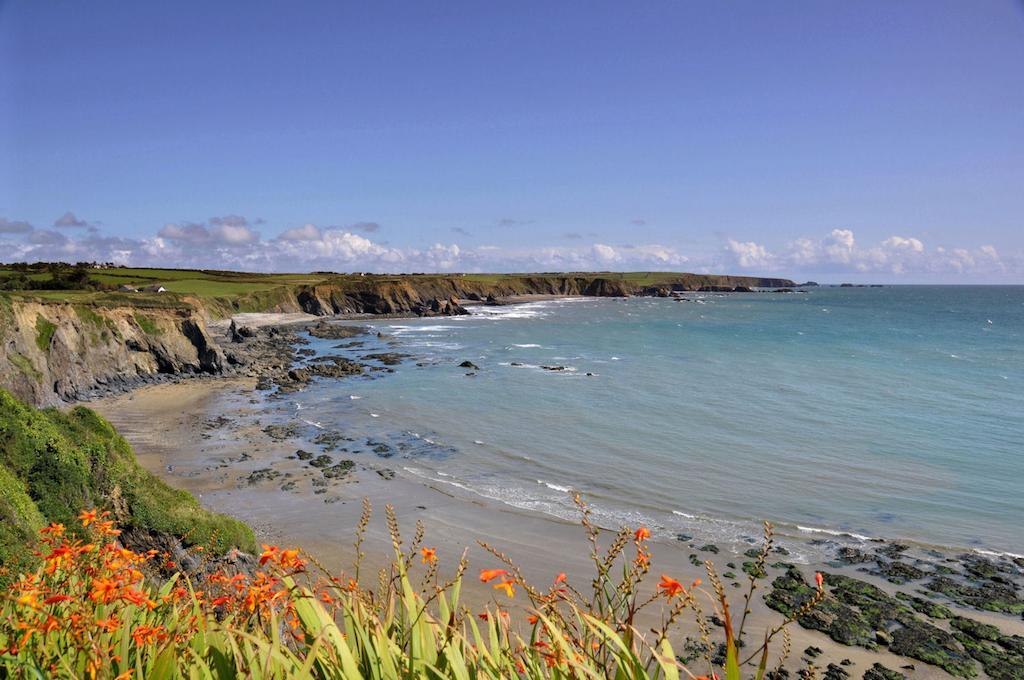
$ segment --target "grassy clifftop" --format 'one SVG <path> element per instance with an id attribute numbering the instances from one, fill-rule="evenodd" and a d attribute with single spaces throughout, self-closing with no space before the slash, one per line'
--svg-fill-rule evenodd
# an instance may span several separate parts
<path id="1" fill-rule="evenodd" d="M 671 272 L 558 272 L 507 274 L 344 274 L 328 272 L 297 274 L 274 274 L 220 271 L 113 267 L 88 269 L 84 272 L 93 283 L 117 290 L 22 290 L 3 293 L 16 299 L 40 302 L 58 302 L 101 307 L 201 308 L 211 317 L 225 317 L 237 312 L 312 311 L 321 313 L 319 302 L 334 300 L 344 307 L 376 306 L 366 299 L 387 296 L 398 287 L 409 291 L 405 298 L 424 299 L 438 296 L 551 294 L 614 295 L 652 294 L 656 290 L 695 290 L 703 286 L 744 287 L 780 287 L 796 285 L 787 279 Z M 4 281 L 20 274 L 0 264 L 0 291 Z M 39 272 L 27 275 L 28 279 L 42 281 L 50 274 Z M 137 292 L 125 292 L 120 288 L 137 288 Z M 146 290 L 161 286 L 165 292 Z"/>
<path id="2" fill-rule="evenodd" d="M 117 521 L 127 528 L 140 529 L 147 533 L 183 537 L 186 544 L 209 546 L 220 553 L 235 547 L 250 551 L 256 547 L 251 529 L 236 520 L 204 510 L 189 493 L 172 488 L 140 467 L 129 445 L 108 422 L 87 408 L 77 407 L 65 413 L 54 409 L 35 409 L 19 401 L 0 388 L 0 564 L 6 572 L 17 574 L 35 561 L 28 548 L 40 528 L 51 521 L 74 527 L 80 509 L 96 507 L 110 510 Z"/>

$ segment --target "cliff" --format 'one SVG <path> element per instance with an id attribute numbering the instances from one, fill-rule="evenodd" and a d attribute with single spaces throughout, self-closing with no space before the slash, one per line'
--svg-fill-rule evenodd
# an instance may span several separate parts
<path id="1" fill-rule="evenodd" d="M 460 313 L 456 304 L 460 299 L 479 300 L 527 295 L 575 295 L 605 297 L 646 296 L 664 296 L 674 291 L 723 290 L 794 287 L 795 283 L 788 279 L 736 276 L 685 274 L 600 274 L 474 275 L 432 275 L 341 277 L 327 278 L 321 283 L 300 285 L 278 291 L 276 295 L 261 294 L 265 310 L 289 312 L 301 311 L 319 315 L 350 314 L 415 314 L 424 316 Z M 239 311 L 253 311 L 253 300 L 244 296 L 231 301 L 218 301 L 220 310 L 226 307 Z"/>
<path id="2" fill-rule="evenodd" d="M 9 390 L 18 398 L 31 404 L 44 405 L 77 399 L 98 384 L 143 382 L 161 374 L 213 374 L 223 372 L 224 354 L 206 330 L 204 318 L 196 310 L 186 308 L 106 307 L 77 304 L 18 301 L 0 297 L 0 386 Z"/>

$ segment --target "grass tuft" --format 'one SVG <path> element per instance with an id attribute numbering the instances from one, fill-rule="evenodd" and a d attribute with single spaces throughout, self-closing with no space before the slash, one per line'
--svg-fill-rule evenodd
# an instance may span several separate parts
<path id="1" fill-rule="evenodd" d="M 35 326 L 37 334 L 36 337 L 36 344 L 40 351 L 47 352 L 49 348 L 52 339 L 57 327 L 47 319 L 41 315 L 37 315 Z"/>

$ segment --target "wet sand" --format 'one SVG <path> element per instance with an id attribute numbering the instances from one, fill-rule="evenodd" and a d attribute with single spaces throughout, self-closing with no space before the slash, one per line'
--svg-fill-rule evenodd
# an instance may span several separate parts
<path id="1" fill-rule="evenodd" d="M 470 584 L 464 589 L 466 603 L 478 610 L 489 601 L 525 606 L 523 596 L 511 603 L 475 581 L 479 569 L 502 566 L 475 541 L 484 540 L 514 558 L 530 582 L 544 587 L 561 570 L 584 591 L 593 573 L 585 533 L 580 525 L 525 511 L 421 479 L 403 476 L 400 465 L 388 460 L 352 456 L 357 465 L 345 478 L 324 483 L 322 472 L 295 456 L 298 449 L 319 455 L 320 447 L 288 432 L 288 422 L 275 417 L 266 393 L 254 390 L 255 380 L 236 379 L 153 386 L 89 404 L 111 421 L 134 448 L 141 464 L 173 485 L 194 493 L 207 508 L 236 516 L 253 527 L 260 542 L 303 546 L 336 575 L 352 575 L 354 550 L 352 546 L 364 499 L 369 498 L 375 511 L 364 547 L 363 578 L 386 563 L 392 551 L 384 519 L 384 505 L 394 505 L 407 546 L 419 520 L 426 526 L 425 546 L 437 547 L 442 575 L 453 571 L 463 551 L 468 551 Z M 933 666 L 880 651 L 839 645 L 822 634 L 794 626 L 789 669 L 799 668 L 802 651 L 813 644 L 825 651 L 816 661 L 822 669 L 827 662 L 848 659 L 854 664 L 842 667 L 857 679 L 877 661 L 914 679 L 951 677 Z M 720 573 L 734 571 L 744 589 L 747 578 L 738 568 L 748 557 L 738 554 L 704 552 L 682 540 L 654 543 L 652 569 L 647 585 L 650 589 L 663 572 L 685 583 L 705 576 L 703 569 L 691 563 L 691 555 L 713 559 Z M 769 578 L 760 581 L 748 630 L 757 631 L 782 619 L 764 605 L 761 595 L 781 569 L 769 569 Z M 892 595 L 898 589 L 890 583 L 847 567 L 812 564 L 798 566 L 811 579 L 815 570 L 846 574 L 873 583 Z M 1024 623 L 1009 617 L 953 607 L 960 614 L 999 626 L 1006 634 L 1024 634 Z M 742 606 L 740 597 L 745 590 L 726 581 L 735 609 Z M 612 531 L 603 533 L 604 545 L 611 541 Z M 653 613 L 645 625 L 657 623 Z M 916 669 L 899 669 L 912 662 Z M 910 593 L 912 584 L 899 588 Z"/>

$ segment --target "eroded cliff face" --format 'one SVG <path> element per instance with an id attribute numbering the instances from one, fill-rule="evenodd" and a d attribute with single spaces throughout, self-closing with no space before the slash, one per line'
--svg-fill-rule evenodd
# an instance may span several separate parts
<path id="1" fill-rule="evenodd" d="M 301 311 L 321 315 L 344 314 L 399 314 L 442 315 L 463 313 L 457 304 L 460 299 L 481 300 L 531 294 L 611 297 L 668 295 L 671 291 L 694 291 L 707 288 L 717 290 L 792 287 L 794 282 L 786 279 L 734 276 L 682 274 L 655 285 L 645 286 L 612 276 L 592 275 L 529 275 L 499 278 L 492 282 L 457 276 L 411 278 L 400 280 L 368 280 L 364 282 L 346 281 L 343 285 L 327 283 L 321 285 L 296 287 L 293 298 L 281 306 L 281 311 Z"/>
<path id="2" fill-rule="evenodd" d="M 79 305 L 5 301 L 0 310 L 0 385 L 8 389 L 18 398 L 35 405 L 46 405 L 78 399 L 98 385 L 143 383 L 163 374 L 220 373 L 224 367 L 224 354 L 208 333 L 203 318 L 190 309 L 107 308 Z"/>

